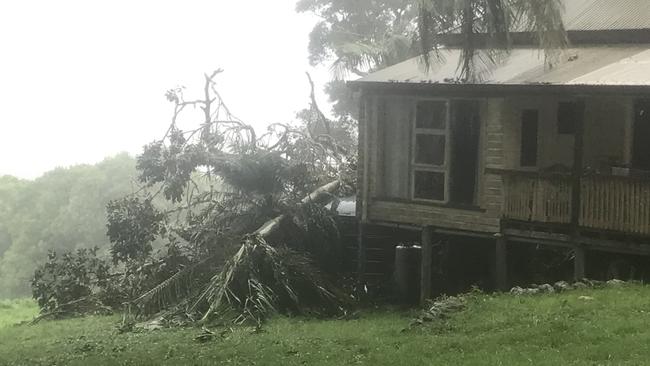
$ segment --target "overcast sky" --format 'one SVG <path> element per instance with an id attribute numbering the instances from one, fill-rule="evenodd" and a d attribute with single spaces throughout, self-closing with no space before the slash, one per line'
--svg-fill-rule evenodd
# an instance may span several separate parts
<path id="1" fill-rule="evenodd" d="M 309 87 L 304 72 L 311 71 L 318 85 L 322 85 L 330 76 L 326 68 L 311 70 L 307 60 L 308 35 L 317 19 L 310 15 L 294 13 L 295 0 L 185 0 L 181 1 L 107 0 L 0 0 L 0 175 L 8 174 L 24 178 L 34 178 L 55 167 L 83 163 L 94 163 L 122 151 L 138 154 L 143 145 L 162 135 L 169 123 L 172 105 L 164 98 L 165 91 L 178 85 L 201 88 L 203 73 L 222 67 L 225 71 L 218 79 L 220 91 L 232 111 L 242 119 L 260 128 L 269 123 L 292 121 L 296 112 L 308 104 Z M 325 97 L 321 94 L 319 99 L 324 103 Z"/>

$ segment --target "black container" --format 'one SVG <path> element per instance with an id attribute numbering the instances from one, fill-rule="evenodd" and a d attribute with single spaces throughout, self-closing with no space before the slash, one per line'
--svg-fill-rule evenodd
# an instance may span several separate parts
<path id="1" fill-rule="evenodd" d="M 400 302 L 407 304 L 416 304 L 419 302 L 420 284 L 421 246 L 396 246 L 395 259 L 395 271 L 394 276 L 398 298 Z"/>

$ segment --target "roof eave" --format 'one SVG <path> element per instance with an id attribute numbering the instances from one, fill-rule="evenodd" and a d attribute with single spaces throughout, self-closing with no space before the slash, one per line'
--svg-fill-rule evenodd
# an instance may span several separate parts
<path id="1" fill-rule="evenodd" d="M 641 28 L 643 29 L 604 29 L 582 30 L 567 30 L 567 37 L 571 45 L 609 45 L 632 44 L 642 44 L 647 43 L 650 39 L 650 29 Z M 538 34 L 531 32 L 514 32 L 510 34 L 511 46 L 537 46 L 539 43 Z M 440 43 L 447 47 L 461 47 L 466 41 L 466 37 L 461 34 L 448 34 L 440 37 Z M 491 42 L 492 36 L 487 34 L 476 34 L 473 40 L 474 46 L 479 48 L 488 46 Z"/>
<path id="2" fill-rule="evenodd" d="M 516 95 L 521 93 L 542 95 L 555 94 L 596 95 L 609 95 L 613 94 L 631 96 L 650 96 L 650 85 L 600 85 L 578 84 L 545 84 L 541 83 L 519 84 L 473 84 L 469 83 L 459 84 L 437 83 L 416 83 L 348 81 L 348 85 L 354 90 L 360 90 L 367 94 L 375 92 L 384 93 L 388 91 L 399 93 L 423 93 L 455 95 L 499 96 Z"/>

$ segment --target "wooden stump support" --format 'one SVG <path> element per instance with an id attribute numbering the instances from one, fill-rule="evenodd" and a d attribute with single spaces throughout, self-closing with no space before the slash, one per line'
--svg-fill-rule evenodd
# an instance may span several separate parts
<path id="1" fill-rule="evenodd" d="M 508 291 L 507 264 L 507 240 L 504 235 L 499 233 L 495 235 L 495 286 L 498 291 Z"/>
<path id="2" fill-rule="evenodd" d="M 430 226 L 427 226 L 422 229 L 421 244 L 421 268 L 420 301 L 421 305 L 425 305 L 426 301 L 431 298 L 432 270 L 433 240 L 434 232 L 434 228 Z"/>
<path id="3" fill-rule="evenodd" d="M 581 246 L 574 246 L 574 280 L 579 281 L 583 280 L 586 276 L 586 256 L 585 249 Z"/>
<path id="4" fill-rule="evenodd" d="M 366 281 L 365 277 L 366 271 L 366 237 L 365 239 L 366 231 L 365 222 L 359 221 L 357 229 L 357 242 L 358 246 L 357 259 L 357 277 L 358 287 L 360 290 L 364 288 Z"/>

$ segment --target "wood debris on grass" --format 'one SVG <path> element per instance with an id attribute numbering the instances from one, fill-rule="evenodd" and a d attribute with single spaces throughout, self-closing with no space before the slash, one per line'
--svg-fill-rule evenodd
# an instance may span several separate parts
<path id="1" fill-rule="evenodd" d="M 74 300 L 64 304 L 60 304 L 50 311 L 44 312 L 32 320 L 31 324 L 35 324 L 44 319 L 57 319 L 87 315 L 109 315 L 113 314 L 113 309 L 103 304 L 100 300 L 93 296 L 89 296 Z"/>
<path id="2" fill-rule="evenodd" d="M 446 319 L 452 315 L 465 309 L 466 305 L 466 299 L 462 296 L 443 296 L 434 300 L 430 300 L 428 304 L 418 317 L 417 317 L 410 323 L 409 327 L 403 330 L 404 331 L 417 327 L 436 320 Z"/>
<path id="3" fill-rule="evenodd" d="M 525 295 L 545 294 L 575 290 L 597 288 L 601 288 L 606 286 L 613 287 L 626 285 L 627 282 L 615 279 L 606 282 L 594 280 L 584 279 L 582 281 L 578 281 L 571 283 L 564 281 L 559 281 L 553 284 L 531 285 L 527 287 L 522 287 L 516 286 L 511 289 L 509 293 L 516 296 Z"/>

